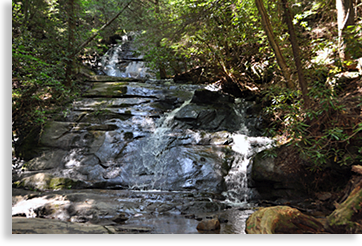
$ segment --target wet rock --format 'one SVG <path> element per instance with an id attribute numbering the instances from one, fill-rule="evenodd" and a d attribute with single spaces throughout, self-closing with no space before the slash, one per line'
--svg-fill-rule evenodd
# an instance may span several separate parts
<path id="1" fill-rule="evenodd" d="M 218 219 L 208 219 L 206 220 L 202 220 L 197 226 L 197 230 L 202 231 L 213 231 L 220 230 L 220 223 Z"/>
<path id="2" fill-rule="evenodd" d="M 160 219 L 165 222 L 170 218 L 175 218 L 175 222 L 179 219 L 188 220 L 182 216 L 177 218 L 175 216 L 183 214 L 192 214 L 196 217 L 202 219 L 200 214 L 205 214 L 214 213 L 223 210 L 225 206 L 211 199 L 212 194 L 208 194 L 184 192 L 146 192 L 123 190 L 69 190 L 40 192 L 28 191 L 17 189 L 13 189 L 13 216 L 25 216 L 29 218 L 45 218 L 53 220 L 70 221 L 76 223 L 88 223 L 106 226 L 110 226 L 114 229 L 113 233 L 149 233 L 156 220 Z M 197 222 L 188 221 L 187 224 L 194 223 L 193 230 L 196 228 Z M 128 220 L 125 225 L 123 221 Z"/>
<path id="3" fill-rule="evenodd" d="M 226 154 L 225 148 L 233 143 L 232 132 L 237 131 L 244 122 L 234 108 L 232 96 L 208 90 L 197 90 L 193 96 L 195 90 L 203 86 L 176 84 L 166 80 L 141 82 L 121 81 L 111 81 L 106 80 L 92 83 L 92 88 L 85 93 L 83 97 L 75 101 L 69 106 L 67 111 L 57 115 L 45 125 L 38 144 L 33 146 L 34 152 L 41 154 L 28 162 L 28 171 L 36 171 L 40 173 L 49 173 L 55 177 L 81 181 L 90 188 L 119 188 L 171 190 L 175 191 L 190 190 L 219 193 L 226 189 L 224 177 L 228 174 L 233 161 L 232 154 Z M 25 172 L 25 176 L 32 175 Z M 192 102 L 183 104 L 192 99 Z"/>
<path id="4" fill-rule="evenodd" d="M 102 226 L 90 224 L 83 224 L 67 222 L 56 220 L 43 219 L 35 218 L 30 219 L 18 217 L 14 217 L 16 218 L 12 218 L 12 234 L 108 234 L 111 232 Z"/>
<path id="5" fill-rule="evenodd" d="M 246 233 L 251 234 L 307 234 L 311 233 L 313 234 L 326 232 L 325 231 L 323 223 L 315 218 L 311 216 L 306 215 L 302 213 L 298 210 L 294 208 L 287 206 L 277 206 L 273 207 L 262 208 L 255 212 L 247 219 L 246 226 Z"/>
<path id="6" fill-rule="evenodd" d="M 261 198 L 275 200 L 279 198 L 295 199 L 299 199 L 307 195 L 306 176 L 306 169 L 299 157 L 294 152 L 290 152 L 290 147 L 283 146 L 274 150 L 277 157 L 267 154 L 271 151 L 267 150 L 258 153 L 253 157 L 250 165 L 251 169 L 249 175 L 249 187 L 256 188 Z"/>
<path id="7" fill-rule="evenodd" d="M 194 92 L 194 95 L 191 102 L 193 103 L 200 104 L 221 104 L 234 103 L 235 100 L 233 96 L 223 93 L 219 91 L 212 91 L 205 89 L 199 89 Z"/>
<path id="8" fill-rule="evenodd" d="M 122 223 L 128 220 L 128 216 L 127 218 L 125 213 L 120 213 L 117 217 L 112 220 L 113 221 L 117 223 Z"/>
<path id="9" fill-rule="evenodd" d="M 226 130 L 231 132 L 239 130 L 240 126 L 242 122 L 239 116 L 235 112 L 235 111 L 231 106 L 226 104 L 221 107 L 216 107 L 209 105 L 201 105 L 192 103 L 182 108 L 175 116 L 175 120 L 181 121 L 186 125 L 182 128 L 187 128 L 203 130 L 212 131 L 221 131 Z"/>

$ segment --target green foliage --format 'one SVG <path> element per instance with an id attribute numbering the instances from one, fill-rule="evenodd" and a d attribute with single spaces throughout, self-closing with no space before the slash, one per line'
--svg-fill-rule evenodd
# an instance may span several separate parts
<path id="1" fill-rule="evenodd" d="M 346 30 L 345 31 L 344 42 L 347 44 L 345 52 L 350 55 L 350 59 L 357 59 L 361 57 L 362 57 L 362 44 L 361 46 L 362 40 L 362 29 L 361 25 L 355 25 L 353 26 L 348 26 Z M 359 22 L 359 24 L 362 24 L 362 22 Z"/>
<path id="2" fill-rule="evenodd" d="M 295 145 L 298 149 L 303 159 L 307 160 L 310 164 L 309 169 L 312 171 L 320 171 L 336 165 L 340 166 L 351 165 L 362 160 L 362 151 L 360 147 L 356 147 L 361 143 L 362 123 L 355 124 L 348 112 L 352 109 L 360 110 L 362 105 L 356 105 L 354 98 L 350 99 L 354 104 L 348 107 L 342 102 L 340 97 L 333 88 L 320 81 L 317 81 L 310 85 L 310 89 L 309 96 L 313 99 L 314 103 L 313 107 L 303 111 L 301 107 L 301 102 L 300 93 L 285 89 L 277 88 L 273 87 L 266 93 L 266 97 L 271 101 L 271 105 L 265 109 L 266 113 L 273 116 L 280 123 L 279 130 L 290 139 L 289 144 Z M 269 134 L 278 135 L 277 131 L 269 129 Z"/>
<path id="3" fill-rule="evenodd" d="M 152 4 L 147 5 L 146 10 L 142 15 L 143 22 L 137 27 L 143 30 L 139 38 L 142 42 L 140 46 L 155 69 L 163 65 L 170 76 L 174 74 L 183 72 L 196 67 L 209 67 L 215 80 L 222 78 L 240 80 L 264 79 L 264 70 L 273 63 L 270 52 L 265 47 L 267 40 L 260 26 L 257 11 L 252 1 L 223 0 L 219 1 L 204 0 L 200 1 L 182 0 L 173 1 L 169 0 L 159 1 L 158 5 Z"/>
<path id="4" fill-rule="evenodd" d="M 79 86 L 73 73 L 69 86 L 66 82 L 66 66 L 77 67 L 77 57 L 72 56 L 73 51 L 82 43 L 93 34 L 93 30 L 98 29 L 117 13 L 123 5 L 124 1 L 108 0 L 93 1 L 89 0 L 60 1 L 52 0 L 21 0 L 12 2 L 12 85 L 13 139 L 17 140 L 16 146 L 20 144 L 27 135 L 35 128 L 41 128 L 46 121 L 55 106 L 60 106 L 78 94 Z M 87 52 L 93 55 L 102 51 L 103 45 L 99 41 L 113 35 L 120 27 L 114 22 L 108 29 L 102 31 L 94 42 L 89 44 L 82 52 Z M 73 27 L 74 39 L 69 40 L 70 24 L 71 19 L 75 23 Z M 71 4 L 74 10 L 70 13 Z"/>
<path id="5" fill-rule="evenodd" d="M 361 101 L 347 105 L 342 96 L 343 88 L 334 75 L 342 71 L 342 65 L 338 64 L 337 39 L 333 30 L 324 35 L 323 30 L 317 28 L 321 21 L 336 21 L 336 14 L 330 10 L 335 8 L 332 0 L 296 1 L 291 2 L 296 32 L 300 40 L 300 50 L 313 106 L 307 110 L 302 109 L 303 101 L 299 90 L 284 88 L 278 81 L 278 71 L 275 59 L 260 21 L 260 17 L 253 0 L 167 0 L 145 1 L 132 1 L 129 7 L 118 20 L 102 31 L 98 35 L 74 60 L 76 66 L 77 60 L 104 53 L 107 47 L 100 42 L 115 34 L 138 33 L 137 37 L 140 47 L 153 69 L 162 70 L 169 76 L 187 71 L 193 68 L 205 67 L 213 80 L 231 81 L 243 85 L 247 83 L 258 86 L 270 104 L 265 110 L 274 120 L 274 128 L 268 129 L 270 135 L 278 135 L 280 130 L 299 148 L 301 155 L 312 163 L 310 170 L 320 170 L 334 164 L 347 165 L 362 160 L 362 149 L 359 144 L 362 130 L 362 124 L 347 117 L 351 112 L 351 108 L 361 108 Z M 13 38 L 13 94 L 13 134 L 20 139 L 26 136 L 34 126 L 40 126 L 44 124 L 53 106 L 62 104 L 67 99 L 76 94 L 77 84 L 73 83 L 71 87 L 64 86 L 66 64 L 74 58 L 69 54 L 120 11 L 125 2 L 116 0 L 74 0 L 75 13 L 70 16 L 67 9 L 69 1 L 43 0 L 20 0 L 12 3 L 13 9 Z M 286 25 L 284 24 L 280 1 L 264 1 L 276 37 L 292 73 L 295 69 Z M 351 60 L 362 57 L 361 45 L 362 41 L 361 24 L 346 29 L 344 41 L 348 44 L 346 53 L 351 54 Z M 68 24 L 73 17 L 75 23 L 74 42 L 70 45 L 68 41 L 69 28 Z"/>

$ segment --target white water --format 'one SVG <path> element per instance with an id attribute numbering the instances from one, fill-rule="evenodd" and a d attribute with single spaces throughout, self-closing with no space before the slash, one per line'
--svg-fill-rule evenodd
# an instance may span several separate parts
<path id="1" fill-rule="evenodd" d="M 241 124 L 238 132 L 232 134 L 233 141 L 232 150 L 235 151 L 234 161 L 229 174 L 224 178 L 228 189 L 223 194 L 226 198 L 225 202 L 234 206 L 248 206 L 248 202 L 253 196 L 253 191 L 248 188 L 247 169 L 252 157 L 257 153 L 273 146 L 273 140 L 263 137 L 252 137 L 252 134 L 246 123 L 246 119 L 245 104 L 239 100 L 235 105 L 235 113 L 245 122 Z M 182 106 L 170 112 L 160 119 L 160 124 L 155 128 L 153 133 L 146 143 L 142 147 L 140 153 L 143 163 L 143 167 L 149 175 L 154 175 L 152 184 L 143 184 L 142 181 L 130 188 L 144 189 L 154 189 L 155 183 L 167 175 L 167 164 L 163 156 L 165 149 L 167 152 L 167 145 L 172 137 L 172 132 L 170 128 L 170 124 L 177 113 L 184 107 L 189 104 L 191 100 L 185 101 Z M 109 76 L 124 77 L 143 78 L 149 76 L 148 69 L 143 61 L 128 61 L 127 65 L 121 60 L 122 46 L 127 41 L 124 37 L 122 44 L 114 47 L 108 51 L 102 60 L 103 69 Z M 205 87 L 210 90 L 216 91 L 222 89 L 218 86 L 214 85 Z M 197 131 L 193 133 L 196 141 L 199 133 Z M 188 163 L 184 163 L 184 168 L 187 168 Z M 156 186 L 160 187 L 160 183 Z"/>
<path id="2" fill-rule="evenodd" d="M 236 133 L 232 135 L 234 143 L 233 142 L 232 148 L 236 153 L 234 162 L 231 169 L 225 179 L 227 187 L 227 191 L 223 192 L 223 194 L 227 199 L 223 202 L 230 204 L 234 206 L 240 206 L 245 207 L 250 205 L 249 202 L 251 198 L 256 195 L 248 186 L 248 178 L 247 171 L 252 157 L 257 153 L 273 146 L 273 140 L 265 137 L 251 137 L 244 134 Z"/>
<path id="3" fill-rule="evenodd" d="M 119 54 L 122 50 L 122 49 L 121 45 L 114 47 L 107 51 L 107 52 L 102 59 L 102 68 L 105 73 L 109 76 L 118 77 L 124 77 L 120 70 L 119 71 L 119 67 L 117 66 L 119 62 Z"/>
<path id="4" fill-rule="evenodd" d="M 259 152 L 274 146 L 274 140 L 260 136 L 251 136 L 252 134 L 250 128 L 249 130 L 244 120 L 244 123 L 240 125 L 240 129 L 232 135 L 233 139 L 232 150 L 236 152 L 235 159 L 231 168 L 228 174 L 225 178 L 227 189 L 223 194 L 226 198 L 225 202 L 234 206 L 241 206 L 243 207 L 251 206 L 253 205 L 248 203 L 251 199 L 258 195 L 253 193 L 255 192 L 248 187 L 248 166 L 250 163 L 253 156 Z M 245 120 L 247 116 L 245 111 L 246 105 L 240 101 L 235 104 L 234 109 L 237 115 Z M 255 125 L 258 122 L 254 122 Z"/>
<path id="5" fill-rule="evenodd" d="M 102 58 L 101 63 L 99 64 L 104 73 L 109 76 L 118 77 L 141 78 L 149 78 L 153 77 L 149 70 L 144 61 L 140 61 L 143 57 L 143 55 L 133 56 L 133 52 L 125 44 L 129 46 L 130 42 L 127 35 L 123 35 L 121 44 L 115 46 L 108 50 Z"/>
<path id="6" fill-rule="evenodd" d="M 140 152 L 141 159 L 142 157 L 143 166 L 149 174 L 152 174 L 153 176 L 152 184 L 141 184 L 143 183 L 136 184 L 134 188 L 143 189 L 144 187 L 148 190 L 150 189 L 149 185 L 151 185 L 151 189 L 154 189 L 156 182 L 160 180 L 162 177 L 166 177 L 168 175 L 167 170 L 167 161 L 163 157 L 164 151 L 167 151 L 167 145 L 172 134 L 171 130 L 170 125 L 175 115 L 184 107 L 188 105 L 192 101 L 190 100 L 185 101 L 181 106 L 166 114 L 160 120 L 159 126 L 157 126 L 151 136 L 150 136 Z M 162 187 L 162 183 L 160 186 Z"/>
<path id="7" fill-rule="evenodd" d="M 125 73 L 124 73 L 126 77 L 129 77 L 142 78 L 147 76 L 147 72 L 148 68 L 146 67 L 144 62 L 140 61 L 132 61 L 126 68 Z"/>

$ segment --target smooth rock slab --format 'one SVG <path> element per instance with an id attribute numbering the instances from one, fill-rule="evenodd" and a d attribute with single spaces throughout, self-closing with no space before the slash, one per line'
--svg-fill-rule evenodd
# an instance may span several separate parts
<path id="1" fill-rule="evenodd" d="M 12 220 L 12 234 L 110 234 L 112 231 L 102 226 L 90 224 L 84 224 L 67 222 L 55 220 L 32 218 L 29 219 L 21 217 L 13 217 Z"/>

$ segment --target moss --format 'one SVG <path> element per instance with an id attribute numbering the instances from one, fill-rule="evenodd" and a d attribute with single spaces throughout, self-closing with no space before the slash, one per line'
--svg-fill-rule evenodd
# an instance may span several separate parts
<path id="1" fill-rule="evenodd" d="M 106 88 L 106 96 L 115 96 L 121 94 L 126 94 L 127 92 L 127 86 L 123 85 L 126 83 L 115 83 L 117 84 L 113 84 L 113 85 Z"/>
<path id="2" fill-rule="evenodd" d="M 360 205 L 362 202 L 362 181 L 356 187 L 350 194 L 347 199 L 334 210 L 327 218 L 328 223 L 329 227 L 338 233 L 347 233 L 351 232 L 355 233 L 359 233 L 362 231 L 362 227 L 360 224 L 353 221 L 353 217 L 359 213 L 360 213 Z"/>
<path id="3" fill-rule="evenodd" d="M 49 189 L 57 190 L 60 189 L 67 189 L 72 188 L 73 185 L 74 187 L 74 181 L 70 179 L 57 177 L 55 177 L 51 179 L 48 186 Z"/>
<path id="4" fill-rule="evenodd" d="M 13 186 L 17 188 L 23 188 L 31 190 L 41 190 L 39 191 L 50 190 L 69 189 L 72 188 L 79 187 L 81 186 L 81 182 L 76 180 L 73 180 L 68 178 L 56 177 L 50 174 L 44 173 L 39 173 L 34 175 L 13 183 Z"/>

